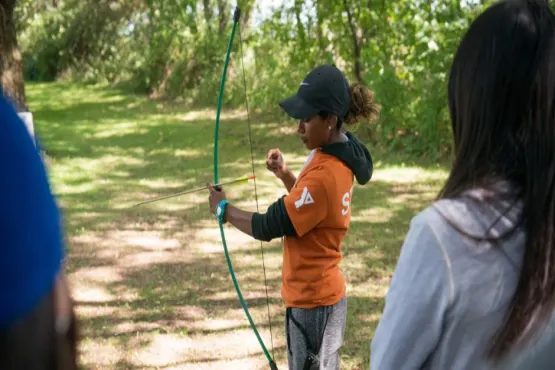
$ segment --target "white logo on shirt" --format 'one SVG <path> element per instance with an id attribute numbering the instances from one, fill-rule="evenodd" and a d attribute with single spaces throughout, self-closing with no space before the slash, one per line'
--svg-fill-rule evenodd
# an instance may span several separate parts
<path id="1" fill-rule="evenodd" d="M 304 187 L 303 192 L 300 199 L 295 202 L 295 205 L 297 209 L 298 209 L 304 205 L 307 204 L 312 204 L 315 202 L 314 201 L 307 187 Z"/>
<path id="2" fill-rule="evenodd" d="M 350 191 L 345 193 L 342 198 L 342 204 L 345 208 L 342 209 L 342 213 L 345 217 L 349 212 L 352 195 L 354 189 L 354 185 L 353 187 L 351 187 Z"/>
<path id="3" fill-rule="evenodd" d="M 348 193 L 345 193 L 342 199 L 342 203 L 344 207 L 347 207 L 343 209 L 342 208 L 342 213 L 344 216 L 348 214 L 349 210 L 350 202 L 350 192 L 346 192 Z"/>

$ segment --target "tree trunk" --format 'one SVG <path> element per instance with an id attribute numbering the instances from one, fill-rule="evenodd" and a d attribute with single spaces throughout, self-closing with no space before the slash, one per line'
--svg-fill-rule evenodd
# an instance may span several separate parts
<path id="1" fill-rule="evenodd" d="M 343 0 L 344 6 L 348 19 L 348 24 L 351 35 L 353 42 L 354 66 L 354 72 L 358 82 L 363 82 L 362 74 L 361 61 L 360 63 L 361 56 L 363 35 L 362 34 L 362 30 L 356 26 L 353 17 L 351 8 L 349 5 L 347 0 Z"/>
<path id="2" fill-rule="evenodd" d="M 317 41 L 319 48 L 319 55 L 323 58 L 327 50 L 326 43 L 324 39 L 323 22 L 324 24 L 324 15 L 325 11 L 319 2 L 316 9 L 316 33 Z"/>
<path id="3" fill-rule="evenodd" d="M 294 9 L 295 16 L 297 29 L 297 38 L 299 45 L 300 43 L 299 48 L 301 49 L 305 49 L 307 44 L 306 39 L 306 33 L 301 18 L 301 13 L 303 4 L 303 0 L 295 0 Z"/>
<path id="4" fill-rule="evenodd" d="M 16 27 L 14 17 L 14 11 L 16 4 L 16 0 L 0 0 L 0 83 L 3 95 L 10 99 L 18 112 L 23 112 L 27 111 L 23 73 L 23 59 L 17 43 Z"/>
<path id="5" fill-rule="evenodd" d="M 203 0 L 203 7 L 205 19 L 207 30 L 210 34 L 212 30 L 211 24 L 212 22 L 212 10 L 210 2 L 210 0 Z"/>
<path id="6" fill-rule="evenodd" d="M 226 10 L 226 2 L 223 0 L 218 0 L 217 3 L 218 7 L 219 19 L 219 24 L 218 31 L 220 39 L 222 39 L 225 30 L 228 23 L 228 13 Z"/>
<path id="7" fill-rule="evenodd" d="M 253 6 L 252 2 L 246 2 L 246 0 L 241 8 L 241 29 L 244 36 L 249 37 L 245 35 L 250 34 L 251 30 L 251 21 Z"/>

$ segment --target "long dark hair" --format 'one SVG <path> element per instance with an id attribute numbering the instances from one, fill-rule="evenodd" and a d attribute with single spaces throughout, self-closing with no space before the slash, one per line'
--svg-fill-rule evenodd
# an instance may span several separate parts
<path id="1" fill-rule="evenodd" d="M 523 230 L 526 236 L 525 250 L 517 286 L 503 325 L 491 340 L 487 356 L 498 360 L 511 349 L 529 340 L 550 318 L 555 305 L 555 26 L 554 16 L 546 0 L 506 0 L 491 6 L 474 21 L 463 38 L 454 58 L 448 85 L 448 98 L 454 138 L 454 163 L 439 198 L 456 198 L 470 188 L 480 187 L 495 191 L 497 199 L 489 199 L 493 202 L 512 197 L 523 205 L 520 219 L 515 227 Z M 494 185 L 500 181 L 510 182 L 512 191 L 498 191 Z"/>

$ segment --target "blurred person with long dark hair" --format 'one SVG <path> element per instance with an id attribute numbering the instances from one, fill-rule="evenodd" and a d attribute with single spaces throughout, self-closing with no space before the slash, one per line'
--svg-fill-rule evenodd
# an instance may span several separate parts
<path id="1" fill-rule="evenodd" d="M 60 215 L 48 181 L 46 171 L 29 133 L 10 103 L 0 93 L 0 370 L 77 370 L 77 340 L 75 316 L 67 282 L 63 270 L 63 239 Z"/>
<path id="2" fill-rule="evenodd" d="M 454 162 L 447 180 L 436 202 L 413 218 L 387 294 L 384 310 L 371 345 L 371 370 L 435 369 L 442 370 L 476 370 L 497 368 L 508 355 L 512 360 L 501 369 L 516 368 L 522 359 L 544 346 L 553 329 L 552 315 L 555 303 L 555 17 L 546 0 L 507 0 L 492 5 L 475 19 L 463 38 L 454 58 L 448 82 L 448 102 L 454 138 Z"/>

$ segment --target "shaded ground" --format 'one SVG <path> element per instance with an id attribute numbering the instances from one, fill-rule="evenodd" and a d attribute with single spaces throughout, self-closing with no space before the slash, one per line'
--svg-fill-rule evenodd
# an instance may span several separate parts
<path id="1" fill-rule="evenodd" d="M 87 369 L 267 369 L 266 361 L 238 301 L 228 272 L 217 225 L 207 209 L 207 193 L 202 192 L 134 208 L 132 204 L 149 198 L 203 185 L 212 178 L 214 111 L 188 111 L 174 104 L 150 102 L 115 90 L 62 84 L 29 84 L 29 106 L 35 115 L 36 131 L 48 155 L 48 165 L 54 189 L 64 212 L 68 244 L 68 266 L 83 330 L 82 361 Z M 411 217 L 428 203 L 437 192 L 445 173 L 442 169 L 404 164 L 401 158 L 374 153 L 376 168 L 374 178 L 368 186 L 355 188 L 352 226 L 344 245 L 345 258 L 342 267 L 348 281 L 349 317 L 342 369 L 360 369 L 368 367 L 370 341 L 381 311 L 385 293 Z M 264 159 L 268 148 L 280 146 L 292 168 L 299 170 L 307 154 L 294 134 L 295 122 L 252 122 L 253 144 L 260 210 L 264 209 L 285 191 L 265 169 Z M 228 227 L 226 237 L 238 280 L 253 317 L 269 349 L 271 344 L 260 244 Z M 241 113 L 229 112 L 222 115 L 220 147 L 220 177 L 223 182 L 251 173 L 247 122 Z M 281 244 L 277 241 L 263 245 L 275 357 L 281 369 L 286 368 L 284 328 L 284 309 L 280 296 Z M 256 210 L 252 183 L 226 188 L 229 198 L 246 209 Z"/>

